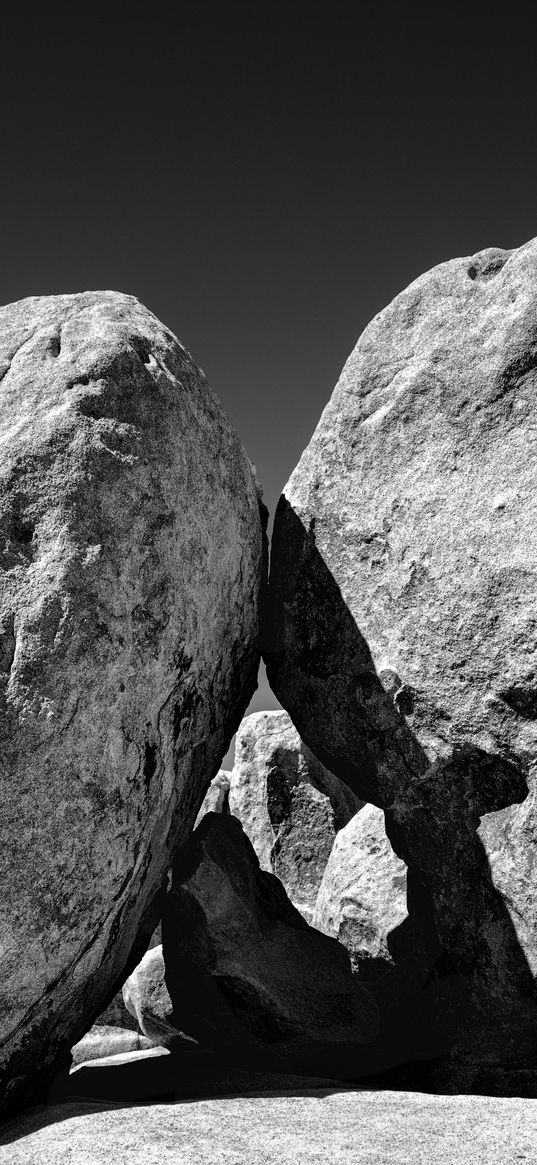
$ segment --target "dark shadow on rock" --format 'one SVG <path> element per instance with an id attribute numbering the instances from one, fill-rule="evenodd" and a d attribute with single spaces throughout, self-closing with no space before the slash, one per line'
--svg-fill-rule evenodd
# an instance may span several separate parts
<path id="1" fill-rule="evenodd" d="M 211 1052 L 190 1051 L 184 1055 L 164 1054 L 143 1058 L 134 1058 L 129 1062 L 82 1066 L 73 1073 L 60 1073 L 52 1083 L 46 1104 L 22 1112 L 0 1130 L 0 1146 L 16 1142 L 19 1138 L 56 1123 L 79 1116 L 156 1103 L 176 1104 L 196 1100 L 262 1095 L 281 1096 L 308 1094 L 320 1091 L 334 1093 L 346 1088 L 345 1083 L 310 1073 L 302 1077 L 260 1066 L 258 1070 L 238 1066 Z"/>
<path id="2" fill-rule="evenodd" d="M 353 1075 L 350 1062 L 348 1078 L 340 1080 L 317 1076 L 311 1071 L 302 1075 L 236 1067 L 214 1053 L 194 1052 L 184 1056 L 164 1055 L 113 1065 L 88 1065 L 71 1074 L 61 1074 L 53 1081 L 46 1104 L 23 1111 L 0 1129 L 0 1147 L 9 1145 L 44 1128 L 81 1117 L 154 1104 L 174 1105 L 199 1100 L 262 1096 L 267 1097 L 332 1095 L 344 1091 L 396 1091 L 447 1094 L 480 1094 L 502 1097 L 513 1096 L 537 1099 L 537 1067 L 506 1070 L 489 1067 L 463 1069 L 454 1074 L 452 1069 L 446 1071 L 441 1062 L 395 1064 L 360 1076 Z"/>
<path id="3" fill-rule="evenodd" d="M 281 882 L 271 873 L 261 869 L 253 847 L 237 818 L 208 813 L 174 863 L 171 889 L 167 897 L 162 926 L 166 986 L 172 1009 L 172 1024 L 241 1070 L 325 1076 L 341 1079 L 357 1068 L 363 1050 L 368 1071 L 378 1064 L 376 1041 L 378 1018 L 374 997 L 353 978 L 347 955 L 337 941 L 310 927 L 289 899 Z"/>
<path id="4" fill-rule="evenodd" d="M 487 855 L 477 833 L 481 816 L 524 800 L 528 792 L 524 767 L 508 759 L 469 748 L 456 750 L 448 760 L 431 763 L 403 714 L 411 708 L 383 688 L 368 646 L 316 546 L 314 522 L 307 530 L 285 498 L 280 499 L 275 521 L 271 573 L 263 635 L 263 652 L 270 684 L 309 748 L 359 796 L 383 808 L 389 842 L 408 868 L 408 919 L 390 937 L 390 947 L 396 966 L 377 993 L 384 1020 L 383 1040 L 407 1049 L 409 1059 L 427 1052 L 469 1062 L 529 1062 L 537 1052 L 537 997 L 534 980 L 504 900 L 494 887 Z"/>

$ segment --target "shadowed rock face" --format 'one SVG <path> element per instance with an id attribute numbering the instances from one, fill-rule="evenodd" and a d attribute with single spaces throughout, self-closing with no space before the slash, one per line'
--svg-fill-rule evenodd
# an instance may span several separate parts
<path id="1" fill-rule="evenodd" d="M 521 923 L 510 894 L 510 874 L 493 882 L 486 848 L 503 826 L 480 825 L 480 818 L 502 813 L 524 868 L 536 836 L 533 806 L 536 748 L 536 535 L 537 241 L 510 253 L 493 249 L 444 264 L 421 277 L 371 322 L 351 355 L 315 433 L 280 500 L 274 527 L 266 654 L 269 682 L 310 748 L 360 796 L 384 808 L 389 841 L 408 867 L 408 919 L 394 935 L 400 958 L 414 961 L 416 978 L 434 985 L 448 1045 L 467 1058 L 523 1057 L 537 1051 L 537 1014 L 533 978 L 523 948 L 535 916 L 530 894 L 524 898 L 531 916 Z"/>
<path id="2" fill-rule="evenodd" d="M 1 444 L 0 501 L 0 828 L 0 937 L 0 1091 L 7 1109 L 14 1106 L 87 1029 L 141 953 L 159 916 L 156 898 L 177 843 L 188 836 L 208 783 L 215 773 L 256 683 L 258 602 L 263 579 L 263 541 L 258 498 L 250 463 L 205 379 L 177 340 L 134 298 L 106 291 L 77 295 L 29 299 L 0 309 Z"/>
<path id="3" fill-rule="evenodd" d="M 352 975 L 348 955 L 336 941 L 310 928 L 289 900 L 278 878 L 261 870 L 256 855 L 238 820 L 232 816 L 208 813 L 175 861 L 171 891 L 166 897 L 162 926 L 166 984 L 171 1000 L 175 1025 L 204 1046 L 234 1054 L 252 1056 L 254 1064 L 266 1049 L 288 1055 L 307 1044 L 317 1048 L 334 1043 L 368 1043 L 377 1034 L 377 1012 L 374 1000 Z"/>
<path id="4" fill-rule="evenodd" d="M 280 711 L 254 713 L 243 720 L 237 734 L 235 758 L 229 794 L 229 810 L 239 819 L 257 854 L 262 869 L 274 873 L 280 880 L 293 903 L 310 923 L 322 877 L 337 833 L 363 805 L 349 788 L 322 765 L 301 740 L 288 715 Z"/>

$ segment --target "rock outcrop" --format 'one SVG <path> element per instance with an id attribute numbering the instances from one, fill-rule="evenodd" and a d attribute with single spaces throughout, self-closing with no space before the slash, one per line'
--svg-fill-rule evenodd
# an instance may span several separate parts
<path id="1" fill-rule="evenodd" d="M 383 811 L 374 806 L 366 804 L 337 835 L 321 882 L 313 916 L 313 926 L 343 943 L 349 952 L 354 969 L 363 975 L 392 964 L 393 960 L 389 947 L 389 934 L 407 919 L 406 886 L 406 866 L 395 854 L 386 835 Z"/>
<path id="2" fill-rule="evenodd" d="M 305 1044 L 317 1046 L 340 1042 L 366 1043 L 376 1036 L 377 1016 L 374 1000 L 352 974 L 348 955 L 340 944 L 308 926 L 289 900 L 278 878 L 261 870 L 256 855 L 236 817 L 208 813 L 174 863 L 172 888 L 166 899 L 162 925 L 166 978 L 176 1025 L 202 1045 L 230 1055 L 253 1055 L 255 1063 L 264 1050 L 288 1055 Z"/>
<path id="3" fill-rule="evenodd" d="M 269 681 L 309 747 L 362 798 L 384 808 L 389 839 L 408 869 L 409 922 L 424 938 L 415 955 L 416 975 L 436 985 L 437 1015 L 454 1055 L 476 1060 L 523 1058 L 537 1053 L 537 1007 L 533 977 L 525 951 L 527 925 L 511 907 L 510 877 L 494 883 L 486 850 L 495 827 L 478 830 L 481 819 L 501 812 L 518 825 L 511 833 L 512 844 L 521 847 L 511 869 L 531 865 L 537 733 L 536 626 L 537 472 L 537 240 L 512 252 L 495 249 L 443 264 L 419 278 L 371 322 L 349 358 L 327 408 L 280 501 L 274 527 L 266 658 Z"/>
<path id="4" fill-rule="evenodd" d="M 204 377 L 175 337 L 132 297 L 107 291 L 28 299 L 0 309 L 1 439 L 3 451 L 0 479 L 0 692 L 1 714 L 0 1094 L 6 1111 L 31 1092 L 90 1025 L 138 957 L 133 945 L 138 934 L 142 952 L 159 914 L 155 899 L 177 843 L 188 836 L 210 779 L 214 776 L 256 683 L 258 614 L 264 555 L 258 494 L 250 463 Z"/>
<path id="5" fill-rule="evenodd" d="M 302 742 L 287 713 L 281 711 L 257 712 L 244 718 L 237 734 L 235 759 L 229 795 L 229 809 L 240 821 L 255 850 L 262 869 L 273 873 L 281 880 L 290 900 L 310 923 L 318 891 L 336 834 L 348 822 L 362 804 L 347 786 L 325 768 Z"/>

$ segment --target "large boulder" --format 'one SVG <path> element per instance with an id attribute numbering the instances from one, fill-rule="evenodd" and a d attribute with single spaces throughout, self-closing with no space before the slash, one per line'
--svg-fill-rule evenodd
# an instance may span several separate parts
<path id="1" fill-rule="evenodd" d="M 236 739 L 235 761 L 230 780 L 229 809 L 240 821 L 255 850 L 262 869 L 273 873 L 280 879 L 290 899 L 307 921 L 311 920 L 319 888 L 336 834 L 363 805 L 347 786 L 325 768 L 302 742 L 287 713 L 280 711 L 252 713 L 242 721 Z"/>
<path id="2" fill-rule="evenodd" d="M 537 240 L 512 252 L 493 249 L 440 265 L 417 280 L 371 322 L 349 358 L 312 439 L 281 497 L 274 524 L 266 656 L 269 681 L 309 747 L 361 797 L 385 809 L 388 836 L 398 856 L 408 865 L 409 918 L 423 937 L 416 951 L 416 974 L 437 985 L 438 1016 L 442 1015 L 454 1055 L 477 1059 L 533 1056 L 537 1050 L 537 1010 L 534 982 L 524 950 L 525 926 L 510 908 L 510 886 L 492 881 L 486 846 L 490 831 L 477 835 L 481 817 L 502 812 L 517 821 L 518 864 L 527 869 L 535 841 L 533 796 L 523 805 L 528 789 L 534 790 L 537 752 L 536 608 L 537 490 Z"/>
<path id="3" fill-rule="evenodd" d="M 379 972 L 393 963 L 388 936 L 407 919 L 406 882 L 406 866 L 394 853 L 386 834 L 383 812 L 375 806 L 366 804 L 337 835 L 320 885 L 313 916 L 313 926 L 343 943 L 349 952 L 354 969 L 363 975 Z"/>
<path id="4" fill-rule="evenodd" d="M 338 1043 L 367 1043 L 376 1036 L 377 1014 L 374 1000 L 352 974 L 348 955 L 340 944 L 308 926 L 288 898 L 278 878 L 261 870 L 257 856 L 236 817 L 208 813 L 174 862 L 172 884 L 163 913 L 162 932 L 167 984 L 176 1026 L 204 1046 L 231 1054 L 259 1056 L 265 1050 L 281 1049 L 286 1054 L 304 1046 Z"/>
<path id="5" fill-rule="evenodd" d="M 215 774 L 256 683 L 258 612 L 264 553 L 258 494 L 251 465 L 205 379 L 176 338 L 133 297 L 109 292 L 27 299 L 0 309 L 1 442 L 4 450 L 0 472 L 0 688 L 1 718 L 0 1091 L 6 1110 L 27 1094 L 88 1028 L 142 952 L 159 914 L 155 899 L 178 842 L 188 836 L 209 781 Z"/>

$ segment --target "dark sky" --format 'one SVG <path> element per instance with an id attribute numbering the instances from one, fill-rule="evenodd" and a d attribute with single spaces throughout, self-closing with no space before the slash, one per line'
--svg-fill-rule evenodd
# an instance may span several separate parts
<path id="1" fill-rule="evenodd" d="M 143 4 L 13 4 L 2 16 L 0 90 L 1 303 L 30 295 L 106 287 L 134 293 L 173 330 L 205 371 L 256 464 L 270 510 L 312 432 L 348 354 L 368 320 L 413 278 L 439 261 L 491 245 L 517 246 L 537 233 L 536 57 L 527 3 L 357 2 L 260 3 L 232 0 Z M 255 706 L 277 706 L 263 685 Z"/>

